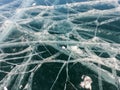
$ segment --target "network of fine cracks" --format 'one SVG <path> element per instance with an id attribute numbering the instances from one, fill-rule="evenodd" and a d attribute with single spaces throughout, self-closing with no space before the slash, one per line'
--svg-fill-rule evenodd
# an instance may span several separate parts
<path id="1" fill-rule="evenodd" d="M 91 70 L 98 75 L 99 83 L 99 90 L 103 90 L 102 81 L 107 82 L 117 87 L 118 90 L 120 89 L 120 75 L 118 74 L 120 71 L 120 28 L 119 24 L 120 19 L 119 14 L 120 16 L 120 6 L 118 0 L 105 0 L 103 1 L 99 0 L 93 1 L 95 0 L 90 0 L 83 2 L 75 2 L 60 4 L 56 4 L 56 2 L 52 2 L 46 0 L 46 5 L 41 5 L 37 5 L 36 0 L 15 0 L 7 4 L 0 5 L 0 12 L 2 12 L 0 15 L 0 27 L 1 25 L 0 32 L 0 75 L 1 73 L 0 82 L 0 88 L 1 90 L 5 87 L 11 90 L 32 90 L 32 83 L 34 75 L 38 69 L 39 69 L 45 64 L 51 63 L 62 64 L 53 83 L 50 88 L 50 90 L 53 90 L 56 83 L 60 75 L 64 68 L 66 72 L 66 80 L 65 82 L 69 82 L 75 90 L 78 90 L 76 86 L 70 81 L 69 72 L 69 64 L 75 65 L 79 63 L 85 66 Z M 66 54 L 67 58 L 57 58 L 61 56 Z M 67 84 L 65 83 L 64 90 L 67 90 Z M 101 67 L 103 66 L 108 68 L 112 71 Z M 27 76 L 28 78 L 27 82 L 24 81 Z M 105 4 L 107 8 L 102 8 Z M 47 5 L 48 1 L 51 5 Z M 19 6 L 15 7 L 16 3 Z M 15 84 L 11 85 L 12 81 Z M 55 0 L 58 1 L 60 0 Z M 13 9 L 15 10 L 10 10 Z"/>

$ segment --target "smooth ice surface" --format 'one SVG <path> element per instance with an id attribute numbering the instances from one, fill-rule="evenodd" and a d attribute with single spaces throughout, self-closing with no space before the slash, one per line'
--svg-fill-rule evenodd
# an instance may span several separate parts
<path id="1" fill-rule="evenodd" d="M 88 87 L 91 90 L 120 90 L 120 0 L 0 0 L 0 90 L 83 90 Z"/>

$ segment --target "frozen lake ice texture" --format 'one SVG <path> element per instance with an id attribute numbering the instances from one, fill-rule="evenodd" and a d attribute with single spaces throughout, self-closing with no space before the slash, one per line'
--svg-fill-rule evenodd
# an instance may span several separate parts
<path id="1" fill-rule="evenodd" d="M 120 0 L 0 0 L 0 90 L 120 90 L 120 24 Z"/>

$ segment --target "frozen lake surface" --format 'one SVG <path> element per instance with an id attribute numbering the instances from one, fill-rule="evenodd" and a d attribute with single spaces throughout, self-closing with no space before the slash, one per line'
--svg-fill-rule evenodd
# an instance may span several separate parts
<path id="1" fill-rule="evenodd" d="M 0 90 L 120 90 L 120 24 L 120 0 L 0 0 Z"/>

